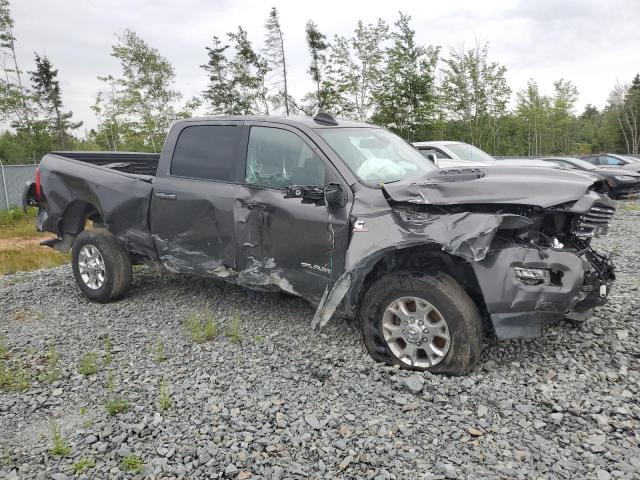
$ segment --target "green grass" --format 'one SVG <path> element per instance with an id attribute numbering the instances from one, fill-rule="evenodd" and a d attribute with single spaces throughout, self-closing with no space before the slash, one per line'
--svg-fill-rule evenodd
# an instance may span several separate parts
<path id="1" fill-rule="evenodd" d="M 53 249 L 35 244 L 36 245 L 24 245 L 17 248 L 0 248 L 0 275 L 10 274 L 22 271 L 30 271 L 53 267 L 69 263 L 71 256 Z"/>
<path id="2" fill-rule="evenodd" d="M 216 339 L 218 329 L 217 324 L 213 315 L 206 311 L 200 314 L 193 314 L 186 318 L 185 322 L 184 322 L 192 340 L 197 343 L 202 343 Z"/>
<path id="3" fill-rule="evenodd" d="M 52 445 L 50 449 L 50 453 L 55 456 L 67 457 L 71 452 L 71 447 L 67 442 L 62 436 L 59 427 L 56 422 L 52 420 L 51 422 L 52 434 Z"/>
<path id="4" fill-rule="evenodd" d="M 161 411 L 165 411 L 172 407 L 173 403 L 171 397 L 170 391 L 165 380 L 162 379 L 159 384 L 159 407 Z"/>
<path id="5" fill-rule="evenodd" d="M 116 386 L 116 381 L 113 372 L 108 372 L 106 379 L 105 386 L 109 391 L 111 391 L 115 390 Z"/>
<path id="6" fill-rule="evenodd" d="M 232 343 L 240 343 L 242 340 L 241 322 L 239 313 L 236 311 L 233 315 L 230 323 L 227 330 L 227 336 Z"/>
<path id="7" fill-rule="evenodd" d="M 79 362 L 78 367 L 78 373 L 87 376 L 95 374 L 99 371 L 98 356 L 96 352 L 89 352 L 82 357 Z"/>
<path id="8" fill-rule="evenodd" d="M 95 467 L 95 459 L 88 457 L 81 457 L 77 462 L 73 464 L 73 470 L 76 475 L 82 473 L 86 470 Z"/>
<path id="9" fill-rule="evenodd" d="M 620 210 L 633 212 L 640 211 L 640 204 L 636 203 L 619 203 L 617 208 Z"/>
<path id="10" fill-rule="evenodd" d="M 35 226 L 36 208 L 31 208 L 25 213 L 21 208 L 13 208 L 7 211 L 0 211 L 0 274 L 4 275 L 21 271 L 28 271 L 52 267 L 70 262 L 70 256 L 47 247 L 38 245 L 38 239 L 43 239 L 51 237 L 51 233 L 38 232 Z"/>
<path id="11" fill-rule="evenodd" d="M 141 473 L 144 468 L 144 462 L 140 457 L 136 455 L 131 454 L 126 456 L 125 456 L 121 462 L 120 466 L 123 471 L 135 473 Z"/>
<path id="12" fill-rule="evenodd" d="M 112 398 L 105 403 L 105 408 L 109 416 L 114 416 L 120 413 L 124 413 L 130 409 L 130 404 L 125 400 L 121 398 Z"/>
<path id="13" fill-rule="evenodd" d="M 14 207 L 9 210 L 0 210 L 0 239 L 17 237 L 26 238 L 37 237 L 43 234 L 36 231 L 35 220 L 37 213 L 37 208 L 29 208 L 25 213 L 22 208 Z"/>

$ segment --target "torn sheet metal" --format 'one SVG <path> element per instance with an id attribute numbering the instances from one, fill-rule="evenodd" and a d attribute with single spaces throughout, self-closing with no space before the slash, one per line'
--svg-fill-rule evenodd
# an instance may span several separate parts
<path id="1" fill-rule="evenodd" d="M 478 262 L 484 259 L 491 246 L 496 232 L 506 220 L 512 223 L 515 216 L 525 223 L 529 222 L 527 218 L 505 213 L 478 213 L 464 212 L 452 214 L 439 214 L 409 210 L 398 207 L 392 207 L 386 202 L 378 203 L 379 207 L 374 213 L 369 207 L 364 213 L 356 214 L 360 209 L 354 206 L 354 222 L 358 228 L 353 233 L 346 257 L 345 271 L 332 287 L 325 292 L 312 321 L 312 327 L 321 327 L 325 325 L 357 279 L 362 279 L 388 251 L 419 245 L 436 245 L 444 251 L 470 262 Z"/>

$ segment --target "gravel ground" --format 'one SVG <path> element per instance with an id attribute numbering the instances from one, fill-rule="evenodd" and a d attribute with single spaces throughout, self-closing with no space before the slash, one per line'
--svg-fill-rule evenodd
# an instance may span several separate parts
<path id="1" fill-rule="evenodd" d="M 120 302 L 104 305 L 88 302 L 75 286 L 69 266 L 0 278 L 0 331 L 9 347 L 5 364 L 31 371 L 30 388 L 23 392 L 0 390 L 0 478 L 71 478 L 81 459 L 94 465 L 75 478 L 368 478 L 569 478 L 640 478 L 640 351 L 636 318 L 639 309 L 640 203 L 623 201 L 609 236 L 597 242 L 616 253 L 619 279 L 607 306 L 598 309 L 594 317 L 582 324 L 563 323 L 547 328 L 542 338 L 486 344 L 480 366 L 471 376 L 455 378 L 411 373 L 374 363 L 365 352 L 356 322 L 333 321 L 318 334 L 309 329 L 313 308 L 300 299 L 263 294 L 251 297 L 240 288 L 210 280 L 157 274 L 145 268 L 136 272 L 130 294 Z M 208 309 L 217 320 L 217 336 L 210 342 L 194 343 L 185 326 L 185 320 Z M 129 410 L 110 416 L 105 408 L 117 399 L 126 401 Z M 67 457 L 52 454 L 54 423 L 60 430 L 58 454 L 70 447 Z M 50 352 L 52 343 L 59 356 L 57 363 Z"/>

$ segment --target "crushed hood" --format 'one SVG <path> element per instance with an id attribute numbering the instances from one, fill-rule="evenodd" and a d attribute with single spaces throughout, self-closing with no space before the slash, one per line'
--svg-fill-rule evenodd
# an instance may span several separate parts
<path id="1" fill-rule="evenodd" d="M 415 178 L 384 184 L 383 188 L 391 199 L 398 202 L 421 204 L 449 205 L 454 204 L 485 204 L 489 203 L 506 204 L 522 204 L 546 208 L 567 202 L 575 201 L 583 197 L 594 183 L 594 176 L 554 169 L 513 167 L 496 167 L 476 169 L 443 169 L 437 170 L 427 177 Z"/>

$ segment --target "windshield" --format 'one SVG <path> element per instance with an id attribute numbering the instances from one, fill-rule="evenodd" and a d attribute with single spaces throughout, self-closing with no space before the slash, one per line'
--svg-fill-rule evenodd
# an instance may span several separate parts
<path id="1" fill-rule="evenodd" d="M 356 176 L 362 181 L 369 184 L 387 183 L 425 175 L 432 171 L 437 169 L 421 155 L 419 151 L 391 132 L 376 128 L 336 128 L 334 129 L 319 129 L 318 133 L 342 159 Z"/>
<path id="2" fill-rule="evenodd" d="M 445 146 L 454 153 L 460 160 L 467 161 L 493 162 L 495 159 L 487 153 L 472 145 L 464 143 L 452 143 Z"/>
<path id="3" fill-rule="evenodd" d="M 566 162 L 576 166 L 582 169 L 589 170 L 598 170 L 598 167 L 586 161 L 578 159 L 572 159 L 568 160 L 565 160 Z M 558 161 L 563 161 L 563 159 L 558 159 Z"/>

